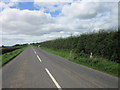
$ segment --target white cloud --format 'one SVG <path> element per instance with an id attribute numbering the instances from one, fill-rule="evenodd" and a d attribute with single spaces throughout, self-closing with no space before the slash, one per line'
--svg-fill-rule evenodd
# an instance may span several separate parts
<path id="1" fill-rule="evenodd" d="M 67 2 L 73 2 L 75 0 L 34 0 L 34 2 L 42 2 L 47 3 L 45 2 L 54 3 L 57 2 L 55 3 Z"/>
<path id="2" fill-rule="evenodd" d="M 45 12 L 46 11 L 53 12 L 57 10 L 61 10 L 64 5 L 68 3 L 64 2 L 61 3 L 57 2 L 34 2 L 35 7 L 36 7 L 41 10 Z"/>
<path id="3" fill-rule="evenodd" d="M 103 28 L 107 29 L 110 28 L 117 26 L 118 15 L 117 8 L 117 3 L 99 3 L 83 2 L 77 3 L 72 2 L 72 4 L 61 4 L 61 5 L 64 5 L 58 8 L 62 10 L 62 13 L 57 17 L 53 17 L 48 13 L 43 12 L 45 11 L 39 10 L 34 11 L 28 10 L 22 10 L 10 8 L 4 8 L 4 9 L 0 14 L 0 22 L 2 25 L 3 43 L 4 44 L 8 45 L 9 44 L 21 43 L 32 42 L 38 42 L 47 40 L 54 39 L 58 37 L 66 37 L 72 35 L 70 34 L 76 35 L 87 32 L 94 30 L 94 29 Z M 51 11 L 55 3 L 52 3 L 49 8 Z M 45 2 L 43 6 L 48 5 Z M 60 5 L 60 4 L 59 2 L 58 5 Z M 41 5 L 40 3 L 39 6 Z M 54 8 L 53 11 L 55 10 Z"/>
<path id="4" fill-rule="evenodd" d="M 92 30 L 96 29 L 97 28 L 102 28 L 107 29 L 115 27 L 117 28 L 118 18 L 118 3 L 115 3 L 111 2 L 113 3 L 107 2 L 108 3 L 103 2 L 105 3 L 101 2 L 103 3 L 99 2 L 101 3 L 95 2 L 84 2 L 76 3 L 77 2 L 70 4 L 72 5 L 67 5 L 63 7 L 62 12 L 63 15 L 65 15 L 65 17 L 69 18 L 70 22 L 72 22 L 72 26 L 73 25 L 77 26 L 73 28 L 76 29 L 74 28 L 78 28 L 78 30 L 82 29 L 86 29 L 86 31 L 90 28 Z M 65 19 L 66 21 L 66 18 Z"/>
<path id="5" fill-rule="evenodd" d="M 14 5 L 14 3 L 7 3 L 7 4 L 3 2 L 0 2 L 0 7 L 1 9 L 8 8 Z"/>
<path id="6" fill-rule="evenodd" d="M 48 25 L 54 23 L 54 21 L 52 17 L 48 14 L 44 13 L 40 11 L 34 11 L 26 10 L 10 9 L 5 9 L 1 14 L 0 18 L 1 18 L 0 22 L 2 23 L 3 32 L 5 33 L 18 34 L 37 35 L 35 34 L 40 35 L 44 33 L 44 32 L 49 33 L 49 30 L 48 29 L 44 29 L 47 27 L 45 26 L 50 26 Z"/>
<path id="7" fill-rule="evenodd" d="M 69 16 L 73 18 L 76 17 L 76 18 L 85 19 L 95 18 L 98 14 L 102 13 L 102 14 L 107 11 L 111 9 L 113 5 L 112 4 L 114 3 L 108 3 L 110 4 L 106 3 L 91 2 L 84 2 L 76 3 L 77 2 L 70 4 L 72 5 L 67 5 L 63 7 L 62 11 L 62 15 L 63 14 L 67 16 Z"/>

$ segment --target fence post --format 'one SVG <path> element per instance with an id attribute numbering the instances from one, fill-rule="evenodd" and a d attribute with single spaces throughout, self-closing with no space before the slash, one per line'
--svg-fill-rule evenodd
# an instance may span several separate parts
<path id="1" fill-rule="evenodd" d="M 90 58 L 94 57 L 92 55 L 92 51 L 90 54 Z"/>
<path id="2" fill-rule="evenodd" d="M 37 46 L 40 47 L 40 45 Z"/>

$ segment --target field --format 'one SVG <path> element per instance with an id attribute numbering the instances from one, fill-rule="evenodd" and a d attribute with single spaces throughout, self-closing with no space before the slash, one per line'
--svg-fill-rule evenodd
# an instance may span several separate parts
<path id="1" fill-rule="evenodd" d="M 3 48 L 1 49 L 0 50 L 0 55 L 3 54 L 14 51 L 15 50 L 20 48 Z"/>
<path id="2" fill-rule="evenodd" d="M 0 66 L 3 66 L 15 57 L 23 51 L 27 45 L 20 45 L 22 46 L 17 46 L 5 47 L 1 48 L 5 51 L 3 52 L 2 53 L 0 56 Z"/>

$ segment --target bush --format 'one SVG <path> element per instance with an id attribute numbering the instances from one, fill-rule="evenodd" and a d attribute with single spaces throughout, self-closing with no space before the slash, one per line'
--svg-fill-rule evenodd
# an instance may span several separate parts
<path id="1" fill-rule="evenodd" d="M 104 58 L 105 58 L 112 61 L 120 63 L 119 62 L 119 56 L 120 58 L 119 54 L 120 49 L 118 47 L 119 43 L 118 41 L 119 31 L 113 31 L 109 32 L 102 30 L 96 33 L 83 34 L 79 36 L 71 36 L 67 38 L 59 38 L 54 40 L 46 41 L 41 43 L 37 43 L 34 45 L 40 45 L 41 47 L 45 47 L 50 48 L 56 50 L 63 50 L 71 52 L 69 51 L 73 50 L 78 56 L 85 57 L 89 57 L 89 56 L 92 51 L 93 55 L 94 56 L 98 56 Z"/>

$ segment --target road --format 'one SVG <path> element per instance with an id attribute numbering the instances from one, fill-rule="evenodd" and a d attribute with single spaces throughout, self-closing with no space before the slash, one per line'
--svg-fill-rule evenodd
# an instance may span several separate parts
<path id="1" fill-rule="evenodd" d="M 93 69 L 89 68 L 85 66 L 74 63 L 58 56 L 54 55 L 39 48 L 33 46 L 29 46 L 19 55 L 7 64 L 2 68 L 2 87 L 5 88 L 57 88 L 60 90 L 62 90 L 62 88 L 118 88 L 118 78 L 107 74 Z"/>

